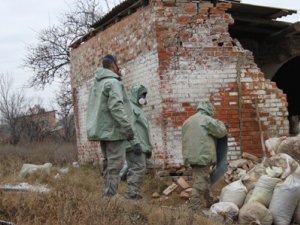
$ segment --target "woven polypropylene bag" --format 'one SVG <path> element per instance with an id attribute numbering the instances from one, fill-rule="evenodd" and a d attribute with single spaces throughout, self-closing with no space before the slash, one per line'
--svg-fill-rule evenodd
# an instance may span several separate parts
<path id="1" fill-rule="evenodd" d="M 271 225 L 273 222 L 273 218 L 272 214 L 269 209 L 268 209 L 262 204 L 258 202 L 251 202 L 253 203 L 248 203 L 243 206 L 240 210 L 239 215 L 239 224 L 254 224 L 267 225 Z"/>

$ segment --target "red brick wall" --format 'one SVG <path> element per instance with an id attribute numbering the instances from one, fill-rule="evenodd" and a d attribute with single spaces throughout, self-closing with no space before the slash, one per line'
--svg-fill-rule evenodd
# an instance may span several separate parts
<path id="1" fill-rule="evenodd" d="M 275 84 L 265 79 L 263 74 L 254 62 L 251 52 L 243 49 L 237 40 L 233 40 L 228 32 L 228 25 L 233 22 L 231 16 L 225 13 L 230 3 L 219 3 L 215 9 L 210 3 L 202 2 L 198 8 L 196 3 L 179 1 L 175 2 L 164 2 L 152 0 L 148 6 L 125 18 L 90 39 L 71 52 L 72 84 L 74 92 L 77 137 L 79 156 L 82 161 L 96 161 L 99 157 L 99 144 L 87 142 L 85 130 L 86 103 L 92 73 L 100 63 L 103 56 L 108 53 L 115 53 L 120 60 L 120 64 L 125 72 L 124 83 L 128 91 L 133 84 L 142 83 L 149 88 L 148 100 L 149 104 L 145 107 L 151 126 L 152 139 L 155 146 L 153 158 L 155 162 L 168 166 L 181 164 L 182 160 L 181 151 L 181 126 L 185 119 L 195 113 L 196 106 L 200 100 L 211 100 L 216 107 L 216 117 L 224 121 L 229 126 L 229 159 L 237 159 L 243 151 L 261 155 L 261 146 L 258 122 L 256 118 L 256 101 L 265 139 L 271 135 L 288 135 L 287 104 L 285 95 L 277 88 Z"/>

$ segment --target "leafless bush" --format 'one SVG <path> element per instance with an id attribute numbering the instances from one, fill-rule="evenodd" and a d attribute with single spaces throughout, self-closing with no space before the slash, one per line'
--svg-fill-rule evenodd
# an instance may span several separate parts
<path id="1" fill-rule="evenodd" d="M 9 139 L 10 143 L 15 144 L 19 142 L 20 138 L 19 133 L 20 135 L 20 128 L 18 125 L 17 118 L 23 115 L 25 110 L 26 110 L 26 103 L 24 95 L 22 91 L 13 91 L 13 80 L 6 74 L 0 74 L 0 118 L 2 119 L 2 123 L 7 126 L 10 137 Z"/>

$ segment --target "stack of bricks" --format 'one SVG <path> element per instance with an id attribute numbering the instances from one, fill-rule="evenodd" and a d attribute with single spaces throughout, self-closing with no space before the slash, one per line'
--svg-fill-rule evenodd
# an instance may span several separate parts
<path id="1" fill-rule="evenodd" d="M 210 2 L 203 1 L 199 3 L 185 0 L 151 0 L 147 6 L 139 9 L 134 13 L 128 16 L 92 37 L 87 41 L 71 51 L 72 79 L 73 94 L 75 103 L 75 116 L 79 157 L 82 162 L 95 161 L 99 159 L 99 144 L 91 143 L 87 140 L 85 128 L 85 120 L 88 91 L 92 80 L 92 73 L 101 63 L 101 59 L 105 54 L 112 53 L 117 55 L 124 72 L 123 81 L 128 92 L 134 84 L 144 84 L 148 89 L 148 104 L 144 109 L 148 117 L 154 146 L 152 162 L 167 168 L 182 165 L 181 142 L 181 129 L 184 121 L 196 112 L 196 106 L 200 100 L 210 100 L 216 107 L 216 118 L 220 119 L 226 123 L 229 133 L 229 146 L 228 159 L 238 159 L 243 151 L 261 156 L 262 148 L 260 134 L 267 138 L 273 135 L 288 135 L 287 107 L 286 96 L 276 87 L 275 83 L 265 79 L 263 74 L 254 62 L 252 53 L 246 50 L 235 40 L 229 35 L 228 26 L 234 22 L 230 14 L 226 13 L 227 9 L 231 7 L 231 3 L 218 3 L 215 8 Z M 258 117 L 261 123 L 262 130 L 259 129 Z M 260 112 L 257 118 L 256 108 Z"/>

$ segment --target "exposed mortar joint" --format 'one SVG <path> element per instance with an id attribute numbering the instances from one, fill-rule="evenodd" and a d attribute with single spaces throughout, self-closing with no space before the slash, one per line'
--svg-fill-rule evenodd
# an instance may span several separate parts
<path id="1" fill-rule="evenodd" d="M 200 1 L 192 1 L 196 3 L 197 7 L 197 15 L 199 15 L 200 11 Z"/>
<path id="2" fill-rule="evenodd" d="M 243 124 L 242 107 L 243 107 L 242 98 L 241 81 L 242 69 L 246 64 L 246 55 L 244 54 L 242 54 L 242 56 L 238 58 L 237 65 L 236 63 L 237 78 L 238 96 L 238 104 L 239 122 L 239 129 L 240 127 L 239 139 L 241 148 L 241 152 L 243 152 L 242 134 L 243 128 Z"/>

